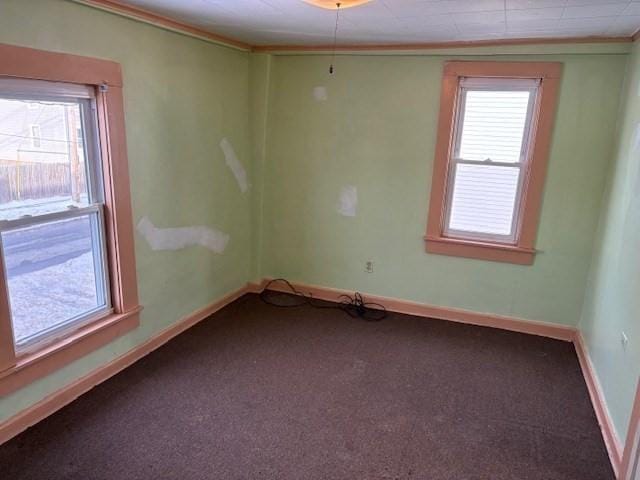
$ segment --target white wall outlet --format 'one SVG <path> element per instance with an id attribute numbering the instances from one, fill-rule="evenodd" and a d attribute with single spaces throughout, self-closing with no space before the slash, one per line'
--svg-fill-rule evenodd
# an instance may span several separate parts
<path id="1" fill-rule="evenodd" d="M 625 332 L 621 332 L 621 342 L 623 350 L 626 350 L 628 343 L 628 338 Z"/>
<path id="2" fill-rule="evenodd" d="M 367 261 L 365 265 L 365 271 L 368 273 L 373 273 L 373 262 L 371 261 Z"/>

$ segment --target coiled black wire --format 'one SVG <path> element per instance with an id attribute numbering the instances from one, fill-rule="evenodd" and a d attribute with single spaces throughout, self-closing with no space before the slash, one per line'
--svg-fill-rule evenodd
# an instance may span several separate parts
<path id="1" fill-rule="evenodd" d="M 268 305 L 284 308 L 294 308 L 308 305 L 314 308 L 323 309 L 335 309 L 340 310 L 353 318 L 360 318 L 366 321 L 380 321 L 387 317 L 387 312 L 385 306 L 372 302 L 366 302 L 361 294 L 357 292 L 352 296 L 344 294 L 339 297 L 341 301 L 336 304 L 321 304 L 310 294 L 306 294 L 298 290 L 287 280 L 283 278 L 277 278 L 269 281 L 264 288 L 260 295 L 261 300 Z M 284 283 L 289 291 L 273 290 L 269 288 L 276 283 Z"/>

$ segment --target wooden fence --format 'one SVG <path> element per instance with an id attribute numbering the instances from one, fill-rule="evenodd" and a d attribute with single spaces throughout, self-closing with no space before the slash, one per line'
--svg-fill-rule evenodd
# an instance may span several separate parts
<path id="1" fill-rule="evenodd" d="M 47 164 L 41 163 L 30 163 L 15 165 L 0 165 L 0 203 L 4 203 L 19 200 L 47 198 L 58 196 L 72 196 L 72 185 L 70 168 L 69 164 L 51 163 Z M 79 179 L 78 192 L 86 191 L 84 175 L 78 175 Z"/>

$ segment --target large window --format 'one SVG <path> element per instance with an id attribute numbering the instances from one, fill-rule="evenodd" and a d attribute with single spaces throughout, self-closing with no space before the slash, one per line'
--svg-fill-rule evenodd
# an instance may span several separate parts
<path id="1" fill-rule="evenodd" d="M 520 79 L 465 78 L 460 81 L 459 85 L 454 144 L 449 169 L 450 185 L 448 189 L 446 235 L 452 237 L 495 241 L 515 244 L 525 166 L 528 160 L 528 146 L 533 127 L 531 119 L 536 102 L 539 80 Z"/>
<path id="2" fill-rule="evenodd" d="M 535 233 L 546 159 L 555 104 L 559 65 L 552 63 L 530 63 L 450 62 L 445 68 L 439 130 L 426 243 L 428 252 L 527 264 L 533 262 Z"/>
<path id="3" fill-rule="evenodd" d="M 110 342 L 138 325 L 140 307 L 138 303 L 124 118 L 121 68 L 116 62 L 0 44 L 0 396 L 6 395 Z"/>
<path id="4" fill-rule="evenodd" d="M 103 211 L 104 199 L 100 153 L 98 146 L 95 94 L 91 87 L 6 78 L 0 80 L 0 252 L 4 262 L 14 340 L 19 351 L 78 324 L 109 312 L 111 306 L 107 276 Z"/>

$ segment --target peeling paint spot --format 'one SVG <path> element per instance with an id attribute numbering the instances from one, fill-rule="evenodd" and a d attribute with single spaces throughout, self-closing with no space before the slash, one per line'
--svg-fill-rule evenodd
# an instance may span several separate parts
<path id="1" fill-rule="evenodd" d="M 313 95 L 316 101 L 320 102 L 322 101 L 326 101 L 328 98 L 328 94 L 325 86 L 315 86 L 313 90 Z"/>
<path id="2" fill-rule="evenodd" d="M 138 232 L 144 237 L 153 251 L 172 250 L 178 250 L 193 246 L 201 246 L 219 254 L 223 253 L 229 241 L 229 235 L 212 228 L 202 226 L 198 226 L 171 228 L 157 228 L 146 215 L 138 222 L 137 227 Z"/>
<path id="3" fill-rule="evenodd" d="M 347 217 L 356 217 L 356 212 L 358 200 L 357 195 L 357 190 L 356 186 L 351 185 L 347 185 L 342 188 L 340 195 L 337 211 L 340 214 Z"/>
<path id="4" fill-rule="evenodd" d="M 230 142 L 224 137 L 219 144 L 225 156 L 225 162 L 234 175 L 242 193 L 245 193 L 249 187 L 246 171 L 237 156 Z"/>

